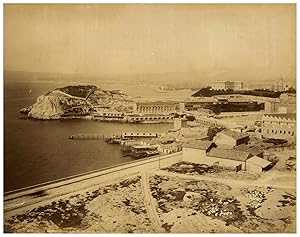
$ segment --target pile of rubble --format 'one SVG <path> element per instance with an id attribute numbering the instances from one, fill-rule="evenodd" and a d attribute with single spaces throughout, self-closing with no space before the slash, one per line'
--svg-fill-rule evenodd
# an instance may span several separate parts
<path id="1" fill-rule="evenodd" d="M 177 208 L 188 208 L 194 210 L 194 215 L 198 212 L 210 217 L 221 220 L 226 222 L 227 225 L 231 224 L 236 221 L 244 221 L 245 217 L 240 207 L 240 203 L 236 198 L 232 197 L 221 197 L 216 190 L 215 192 L 209 188 L 203 188 L 195 187 L 198 185 L 191 185 L 187 183 L 184 188 L 177 185 L 175 189 L 173 185 L 164 185 L 165 187 L 159 184 L 163 182 L 163 178 L 158 176 L 154 176 L 150 185 L 151 189 L 152 196 L 157 200 L 159 213 L 167 213 Z M 210 185 L 209 183 L 204 186 Z"/>
<path id="2" fill-rule="evenodd" d="M 228 197 L 224 198 L 220 197 L 216 192 L 208 189 L 206 190 L 204 189 L 197 193 L 201 194 L 191 202 L 191 208 L 207 216 L 217 219 L 219 219 L 226 222 L 226 226 L 236 221 L 243 221 L 245 218 L 241 209 L 240 204 L 238 200 L 232 197 Z"/>
<path id="3" fill-rule="evenodd" d="M 256 209 L 260 208 L 262 203 L 266 200 L 266 195 L 264 192 L 260 191 L 255 188 L 245 188 L 241 190 L 242 194 L 249 199 L 250 199 L 248 203 L 248 207 L 252 209 Z M 274 189 L 270 188 L 268 188 L 266 193 L 274 191 Z"/>

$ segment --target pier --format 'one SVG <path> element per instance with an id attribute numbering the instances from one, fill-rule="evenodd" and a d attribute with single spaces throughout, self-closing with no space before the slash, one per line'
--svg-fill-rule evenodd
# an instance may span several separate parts
<path id="1" fill-rule="evenodd" d="M 80 140 L 102 140 L 104 139 L 104 135 L 102 134 L 73 134 L 75 135 L 71 135 L 69 138 L 69 139 Z"/>

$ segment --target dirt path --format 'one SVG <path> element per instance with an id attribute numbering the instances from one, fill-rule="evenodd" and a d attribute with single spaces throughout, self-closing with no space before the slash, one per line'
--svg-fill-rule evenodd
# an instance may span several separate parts
<path id="1" fill-rule="evenodd" d="M 160 219 L 156 210 L 155 204 L 150 192 L 149 178 L 149 174 L 145 172 L 143 172 L 142 175 L 142 180 L 141 185 L 142 183 L 142 188 L 144 196 L 145 207 L 146 207 L 149 218 L 152 223 L 154 228 L 156 232 L 160 233 L 164 233 L 165 232 L 161 225 Z"/>

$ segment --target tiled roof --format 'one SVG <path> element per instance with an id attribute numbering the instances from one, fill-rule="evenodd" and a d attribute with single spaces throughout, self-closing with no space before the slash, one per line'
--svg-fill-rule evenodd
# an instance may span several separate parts
<path id="1" fill-rule="evenodd" d="M 250 136 L 246 133 L 241 133 L 229 130 L 230 129 L 228 129 L 221 132 L 222 133 L 235 139 L 236 140 L 237 140 Z"/>
<path id="2" fill-rule="evenodd" d="M 285 114 L 265 114 L 265 116 L 267 116 L 280 119 L 285 119 L 296 120 L 296 113 L 289 113 Z"/>
<path id="3" fill-rule="evenodd" d="M 202 150 L 206 150 L 214 143 L 210 141 L 196 140 L 198 141 L 192 141 L 188 143 L 184 144 L 184 146 L 182 147 L 197 149 Z"/>
<path id="4" fill-rule="evenodd" d="M 255 156 L 252 157 L 247 160 L 247 162 L 253 163 L 262 167 L 263 168 L 264 168 L 270 165 L 272 163 L 262 158 Z"/>
<path id="5" fill-rule="evenodd" d="M 232 160 L 242 161 L 246 161 L 250 155 L 250 153 L 246 152 L 232 150 L 228 149 L 216 148 L 212 148 L 207 154 L 207 156 L 220 158 Z"/>

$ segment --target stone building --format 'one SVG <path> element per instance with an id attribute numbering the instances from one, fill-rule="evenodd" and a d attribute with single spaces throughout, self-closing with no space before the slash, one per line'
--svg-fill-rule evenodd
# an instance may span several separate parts
<path id="1" fill-rule="evenodd" d="M 201 163 L 201 159 L 202 160 L 206 158 L 206 153 L 210 151 L 213 147 L 216 147 L 214 143 L 210 141 L 195 140 L 195 141 L 184 144 L 183 149 L 183 161 L 186 161 L 196 163 Z"/>
<path id="2" fill-rule="evenodd" d="M 257 156 L 254 156 L 246 160 L 246 170 L 253 172 L 260 173 L 265 171 L 269 169 L 271 165 L 271 162 L 267 160 L 261 158 Z"/>
<path id="3" fill-rule="evenodd" d="M 266 114 L 262 116 L 262 123 L 261 132 L 262 136 L 266 138 L 285 139 L 295 139 L 296 125 L 296 116 L 295 112 L 290 114 Z"/>
<path id="4" fill-rule="evenodd" d="M 223 168 L 232 170 L 236 171 L 243 170 L 248 170 L 252 172 L 263 172 L 267 170 L 271 166 L 271 162 L 268 161 L 260 157 L 253 155 L 254 151 L 245 151 L 230 149 L 220 148 L 216 146 L 213 142 L 209 141 L 195 141 L 190 143 L 184 144 L 183 149 L 183 161 L 200 164 L 203 164 L 216 167 L 217 168 Z"/>
<path id="5" fill-rule="evenodd" d="M 170 114 L 180 110 L 180 103 L 178 102 L 171 102 L 157 101 L 155 102 L 138 102 L 134 104 L 133 109 L 133 113 L 148 114 Z"/>
<path id="6" fill-rule="evenodd" d="M 241 133 L 229 130 L 230 129 L 228 129 L 219 133 L 214 137 L 214 141 L 216 145 L 220 148 L 223 148 L 232 149 L 232 148 L 241 144 L 246 144 L 249 140 L 250 139 L 248 134 L 246 133 Z"/>
<path id="7" fill-rule="evenodd" d="M 252 156 L 249 152 L 236 151 L 229 149 L 217 148 L 213 148 L 207 153 L 206 164 L 218 166 L 219 167 L 230 168 L 237 171 L 242 170 L 246 170 L 246 160 Z"/>

